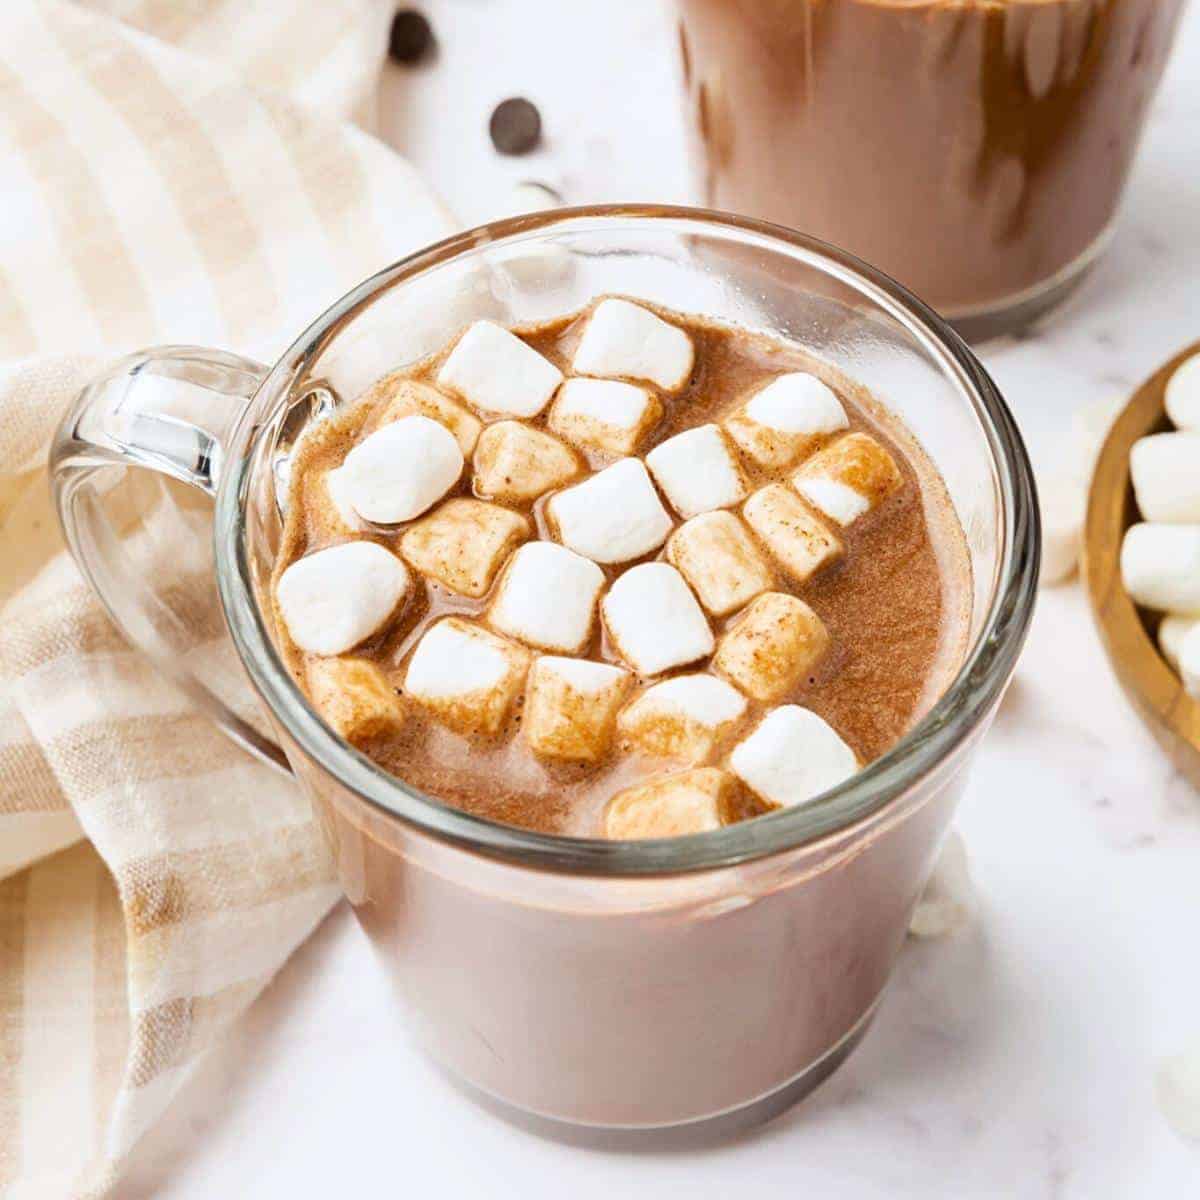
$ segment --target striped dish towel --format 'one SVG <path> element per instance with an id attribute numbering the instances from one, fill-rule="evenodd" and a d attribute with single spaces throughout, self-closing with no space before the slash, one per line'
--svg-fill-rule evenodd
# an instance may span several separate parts
<path id="1" fill-rule="evenodd" d="M 249 1003 L 337 898 L 332 875 L 307 804 L 293 787 L 229 744 L 135 656 L 107 620 L 63 549 L 49 500 L 44 457 L 57 420 L 84 382 L 108 359 L 156 342 L 191 342 L 221 347 L 270 363 L 311 318 L 367 273 L 450 230 L 450 221 L 405 162 L 343 119 L 369 117 L 391 9 L 389 0 L 95 0 L 88 4 L 3 0 L 0 17 L 0 1197 L 100 1196 L 141 1133 L 158 1117 L 200 1056 Z M 211 594 L 206 512 L 145 473 L 133 472 L 127 544 L 147 572 L 173 572 L 179 595 L 191 597 L 195 646 L 207 662 L 226 652 Z"/>

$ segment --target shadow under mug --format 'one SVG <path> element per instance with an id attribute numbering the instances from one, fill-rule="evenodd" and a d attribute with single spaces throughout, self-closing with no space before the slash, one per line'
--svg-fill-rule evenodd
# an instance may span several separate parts
<path id="1" fill-rule="evenodd" d="M 294 774 L 315 805 L 346 893 L 400 997 L 408 1026 L 440 1064 L 502 1105 L 574 1125 L 638 1131 L 705 1121 L 746 1125 L 799 1098 L 837 1066 L 861 1036 L 880 997 L 965 780 L 965 770 L 1010 678 L 1031 619 L 1039 557 L 1039 530 L 1031 469 L 1012 417 L 977 359 L 936 315 L 887 278 L 847 254 L 791 231 L 746 219 L 688 208 L 610 206 L 517 217 L 453 237 L 380 271 L 318 318 L 271 369 L 224 353 L 181 346 L 148 350 L 118 364 L 85 390 L 61 427 L 51 455 L 57 504 L 72 553 L 122 630 L 250 752 Z M 621 842 L 548 836 L 476 818 L 412 790 L 335 736 L 311 708 L 275 649 L 268 589 L 280 537 L 290 449 L 306 428 L 389 370 L 434 351 L 471 319 L 532 323 L 578 308 L 599 293 L 623 293 L 797 341 L 870 389 L 908 424 L 942 473 L 968 540 L 974 585 L 969 650 L 953 683 L 912 732 L 880 760 L 812 803 L 690 838 Z M 124 466 L 144 466 L 200 488 L 214 498 L 213 556 L 220 603 L 239 663 L 261 700 L 277 742 L 237 711 L 226 690 L 185 670 L 179 596 L 127 567 L 119 530 L 105 512 L 106 477 Z"/>

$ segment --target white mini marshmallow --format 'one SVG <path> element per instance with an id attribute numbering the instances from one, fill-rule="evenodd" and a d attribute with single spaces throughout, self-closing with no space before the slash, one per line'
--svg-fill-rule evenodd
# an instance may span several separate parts
<path id="1" fill-rule="evenodd" d="M 636 450 L 641 439 L 662 414 L 661 404 L 653 394 L 644 388 L 618 380 L 581 378 L 571 378 L 562 385 L 550 413 L 549 428 L 575 444 L 614 454 L 631 454 Z"/>
<path id="2" fill-rule="evenodd" d="M 1039 580 L 1040 585 L 1051 585 L 1063 582 L 1070 578 L 1077 568 L 1081 549 L 1081 538 L 1086 498 L 1086 484 L 1065 471 L 1039 478 L 1037 488 L 1042 530 L 1042 556 Z"/>
<path id="3" fill-rule="evenodd" d="M 746 478 L 719 427 L 712 423 L 689 429 L 661 443 L 646 455 L 646 465 L 676 511 L 686 519 L 708 511 L 729 507 L 744 499 L 748 490 Z"/>
<path id="4" fill-rule="evenodd" d="M 402 372 L 397 372 L 382 379 L 369 390 L 363 403 L 380 405 L 377 423 L 379 427 L 411 415 L 425 416 L 445 426 L 456 438 L 464 456 L 470 456 L 475 446 L 482 426 L 478 418 L 460 404 L 441 393 L 429 384 L 408 377 Z"/>
<path id="5" fill-rule="evenodd" d="M 729 511 L 716 511 L 695 516 L 674 532 L 667 545 L 667 559 L 679 569 L 706 609 L 715 616 L 724 616 L 739 609 L 774 584 L 773 572 L 743 522 Z"/>
<path id="6" fill-rule="evenodd" d="M 710 753 L 717 739 L 746 712 L 747 701 L 735 688 L 711 675 L 701 673 L 673 677 L 651 686 L 622 711 L 618 723 L 623 740 L 639 751 L 653 756 L 700 762 Z"/>
<path id="7" fill-rule="evenodd" d="M 1165 1119 L 1180 1136 L 1191 1142 L 1200 1142 L 1200 1038 L 1189 1046 L 1159 1063 L 1155 1073 L 1154 1087 L 1158 1106 Z"/>
<path id="8" fill-rule="evenodd" d="M 331 523 L 334 528 L 350 532 L 359 532 L 365 528 L 365 524 L 351 504 L 347 487 L 347 480 L 343 467 L 330 469 L 324 476 L 324 488 L 329 501 Z"/>
<path id="9" fill-rule="evenodd" d="M 388 524 L 411 520 L 426 511 L 458 481 L 465 463 L 457 439 L 441 424 L 423 415 L 412 415 L 388 424 L 368 436 L 347 454 L 342 467 L 344 493 L 356 512 L 369 521 Z"/>
<path id="10" fill-rule="evenodd" d="M 437 581 L 454 592 L 475 598 L 484 596 L 510 551 L 530 536 L 529 523 L 525 517 L 506 508 L 471 498 L 457 497 L 447 501 L 432 512 L 406 529 L 400 540 L 401 554 L 408 563 L 423 575 Z"/>
<path id="11" fill-rule="evenodd" d="M 541 541 L 524 544 L 514 555 L 499 584 L 496 598 L 489 611 L 488 621 L 497 629 L 538 648 L 572 654 L 583 650 L 592 632 L 596 599 L 605 582 L 604 574 L 594 562 L 560 545 Z"/>
<path id="12" fill-rule="evenodd" d="M 500 730 L 528 672 L 530 652 L 470 622 L 452 617 L 437 622 L 423 635 L 409 662 L 404 686 L 409 697 L 422 705 L 443 724 L 461 733 L 496 734 Z"/>
<path id="13" fill-rule="evenodd" d="M 506 420 L 488 426 L 480 436 L 474 457 L 474 489 L 477 495 L 517 503 L 531 500 L 576 478 L 582 471 L 581 463 L 573 452 L 555 438 L 518 421 Z"/>
<path id="14" fill-rule="evenodd" d="M 1176 369 L 1168 381 L 1165 391 L 1165 402 L 1167 414 L 1173 423 L 1180 429 L 1200 431 L 1200 352 L 1190 357 Z"/>
<path id="15" fill-rule="evenodd" d="M 1139 510 L 1145 520 L 1153 522 L 1178 523 L 1200 523 L 1200 432 L 1165 432 L 1141 438 L 1134 442 L 1130 452 L 1130 472 Z"/>
<path id="16" fill-rule="evenodd" d="M 1135 603 L 1152 609 L 1184 613 L 1200 611 L 1200 525 L 1183 525 L 1152 523 L 1141 523 L 1131 526 L 1125 533 L 1120 556 L 1122 578 L 1127 592 Z"/>
<path id="17" fill-rule="evenodd" d="M 1180 651 L 1184 641 L 1192 630 L 1200 627 L 1200 614 L 1170 614 L 1163 617 L 1158 627 L 1158 645 L 1168 664 L 1178 673 L 1180 669 Z"/>
<path id="18" fill-rule="evenodd" d="M 529 747 L 541 757 L 571 761 L 596 762 L 608 751 L 617 709 L 630 683 L 629 673 L 612 665 L 573 658 L 542 656 L 536 660 L 530 673 L 522 725 Z"/>
<path id="19" fill-rule="evenodd" d="M 629 569 L 613 584 L 601 605 L 607 631 L 621 657 L 639 673 L 648 676 L 704 658 L 712 652 L 714 639 L 702 609 L 679 572 L 667 563 L 650 562 Z"/>
<path id="20" fill-rule="evenodd" d="M 771 711 L 751 734 L 735 748 L 730 757 L 730 768 L 768 804 L 782 807 L 805 804 L 851 776 L 859 769 L 855 753 L 828 723 L 812 711 L 796 705 L 785 705 Z"/>
<path id="21" fill-rule="evenodd" d="M 844 436 L 807 459 L 792 476 L 791 484 L 801 495 L 819 510 L 843 526 L 851 524 L 902 485 L 903 479 L 891 454 L 879 443 L 867 434 L 856 432 Z"/>
<path id="22" fill-rule="evenodd" d="M 827 436 L 848 426 L 848 420 L 843 406 L 835 393 L 816 376 L 803 372 L 794 372 L 777 377 L 755 394 L 725 422 L 726 431 L 746 454 L 764 467 L 775 468 L 786 466 L 814 448 Z"/>
<path id="23" fill-rule="evenodd" d="M 410 589 L 410 573 L 396 556 L 375 542 L 355 541 L 317 551 L 289 565 L 279 578 L 276 593 L 279 609 L 293 642 L 302 650 L 319 655 L 335 655 L 350 650 L 378 631 L 397 610 Z"/>
<path id="24" fill-rule="evenodd" d="M 1200 629 L 1193 629 L 1188 632 L 1179 645 L 1178 668 L 1186 691 L 1193 697 L 1200 698 Z"/>
<path id="25" fill-rule="evenodd" d="M 842 547 L 838 538 L 784 484 L 767 484 L 754 493 L 744 505 L 743 514 L 747 523 L 762 540 L 783 569 L 794 581 L 802 583 L 821 568 L 841 555 Z"/>
<path id="26" fill-rule="evenodd" d="M 623 299 L 612 298 L 601 301 L 591 316 L 575 353 L 573 366 L 576 373 L 603 377 L 647 380 L 670 392 L 678 390 L 689 378 L 695 358 L 691 340 L 685 332 L 646 309 Z"/>
<path id="27" fill-rule="evenodd" d="M 717 768 L 706 767 L 686 771 L 653 780 L 619 793 L 610 801 L 605 814 L 605 836 L 617 840 L 682 836 L 690 834 L 713 831 L 736 820 L 736 783 L 728 774 Z"/>
<path id="28" fill-rule="evenodd" d="M 514 334 L 493 322 L 477 320 L 463 335 L 440 369 L 437 378 L 438 384 L 459 394 L 477 408 L 490 412 L 529 418 L 540 412 L 547 404 L 564 377 L 558 368 Z"/>
<path id="29" fill-rule="evenodd" d="M 559 538 L 566 546 L 599 563 L 619 563 L 645 555 L 661 546 L 672 529 L 672 520 L 662 505 L 642 461 L 626 457 L 584 481 L 553 496 L 547 504 L 547 512 Z"/>
<path id="30" fill-rule="evenodd" d="M 933 871 L 912 914 L 908 931 L 911 936 L 924 939 L 953 935 L 970 922 L 975 904 L 966 849 L 961 835 L 956 831 L 951 831 L 943 845 Z"/>

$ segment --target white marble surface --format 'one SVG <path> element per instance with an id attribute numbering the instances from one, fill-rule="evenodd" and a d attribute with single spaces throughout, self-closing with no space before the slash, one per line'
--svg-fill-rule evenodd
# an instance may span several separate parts
<path id="1" fill-rule="evenodd" d="M 568 1148 L 513 1129 L 465 1099 L 407 1046 L 362 938 L 343 905 L 282 972 L 227 1047 L 208 1062 L 162 1126 L 145 1139 L 117 1195 L 123 1199 L 369 1195 L 643 1197 L 818 1196 L 825 1200 L 945 1196 L 1127 1200 L 1200 1195 L 1200 1147 L 1181 1142 L 1157 1113 L 1152 1090 L 1155 1061 L 1200 1035 L 1200 966 L 1195 929 L 1200 907 L 1200 799 L 1158 754 L 1122 699 L 1104 661 L 1078 585 L 1045 591 L 1016 681 L 980 758 L 960 818 L 980 893 L 980 917 L 965 937 L 908 947 L 874 1028 L 857 1054 L 811 1101 L 751 1137 L 697 1151 L 628 1155 Z M 383 97 L 384 133 L 420 165 L 468 222 L 496 213 L 511 182 L 533 176 L 558 186 L 570 201 L 689 198 L 674 91 L 674 42 L 660 0 L 443 0 L 430 4 L 442 42 L 437 63 L 415 72 L 390 71 Z M 1193 9 L 1156 107 L 1114 247 L 1078 299 L 1041 335 L 983 353 L 1041 459 L 1076 407 L 1129 389 L 1169 354 L 1200 333 L 1200 14 Z M 548 128 L 544 149 L 527 159 L 501 160 L 489 151 L 485 122 L 494 102 L 520 92 L 539 102 Z"/>

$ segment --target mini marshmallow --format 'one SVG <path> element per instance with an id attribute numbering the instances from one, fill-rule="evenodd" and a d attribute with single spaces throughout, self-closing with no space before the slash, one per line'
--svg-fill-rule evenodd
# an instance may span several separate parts
<path id="1" fill-rule="evenodd" d="M 1120 556 L 1122 578 L 1127 592 L 1135 603 L 1153 609 L 1184 613 L 1200 611 L 1200 525 L 1141 523 L 1131 526 L 1125 533 Z"/>
<path id="2" fill-rule="evenodd" d="M 1165 1119 L 1176 1133 L 1191 1142 L 1200 1142 L 1200 1040 L 1196 1040 L 1189 1046 L 1158 1064 L 1155 1074 L 1154 1085 L 1157 1104 Z"/>
<path id="3" fill-rule="evenodd" d="M 396 374 L 379 381 L 368 393 L 368 402 L 374 399 L 381 405 L 377 422 L 378 428 L 411 415 L 422 415 L 445 426 L 457 440 L 464 457 L 469 457 L 474 449 L 482 426 L 480 421 L 465 408 L 426 383 Z"/>
<path id="4" fill-rule="evenodd" d="M 277 584 L 276 595 L 280 613 L 294 643 L 303 651 L 328 656 L 345 653 L 379 631 L 397 611 L 411 587 L 410 574 L 398 557 L 374 542 L 354 541 L 314 552 L 286 567 Z"/>
<path id="5" fill-rule="evenodd" d="M 742 509 L 747 523 L 764 543 L 785 572 L 797 583 L 803 583 L 822 567 L 838 558 L 842 552 L 840 540 L 783 484 L 770 484 L 753 493 Z"/>
<path id="6" fill-rule="evenodd" d="M 522 546 L 513 557 L 499 584 L 497 595 L 489 611 L 488 620 L 493 627 L 538 648 L 576 655 L 584 648 L 592 632 L 596 599 L 605 582 L 604 574 L 596 564 L 566 548 L 550 542 L 537 541 Z"/>
<path id="7" fill-rule="evenodd" d="M 823 657 L 829 646 L 829 634 L 817 614 L 803 601 L 787 593 L 769 592 L 758 597 L 722 636 L 713 659 L 713 668 L 755 699 L 762 701 L 775 701 L 796 686 L 800 679 Z"/>
<path id="8" fill-rule="evenodd" d="M 667 560 L 679 569 L 706 609 L 715 616 L 724 616 L 744 606 L 757 595 L 773 586 L 773 572 L 741 520 L 728 511 L 716 511 L 695 516 L 678 529 L 667 542 Z"/>
<path id="9" fill-rule="evenodd" d="M 633 453 L 646 433 L 662 416 L 662 406 L 656 397 L 646 389 L 622 381 L 602 379 L 571 378 L 562 385 L 552 407 L 549 418 L 549 427 L 572 443 L 607 453 L 626 455 Z"/>
<path id="10" fill-rule="evenodd" d="M 1045 586 L 1064 582 L 1074 574 L 1079 562 L 1086 496 L 1086 484 L 1064 472 L 1039 479 L 1037 489 L 1042 531 L 1042 557 L 1038 584 Z"/>
<path id="11" fill-rule="evenodd" d="M 671 393 L 681 388 L 690 376 L 694 359 L 692 341 L 685 332 L 646 309 L 626 300 L 613 298 L 602 300 L 590 318 L 574 355 L 573 368 L 578 374 L 604 377 L 646 380 Z"/>
<path id="12" fill-rule="evenodd" d="M 605 814 L 605 836 L 615 840 L 672 837 L 715 830 L 736 820 L 736 783 L 728 774 L 716 768 L 700 768 L 654 780 L 619 793 L 610 801 Z"/>
<path id="13" fill-rule="evenodd" d="M 404 686 L 409 697 L 426 708 L 439 721 L 459 733 L 493 736 L 499 732 L 520 690 L 529 666 L 529 652 L 518 646 L 466 620 L 452 617 L 440 620 L 423 635 L 409 662 Z"/>
<path id="14" fill-rule="evenodd" d="M 714 638 L 703 612 L 681 575 L 674 567 L 662 562 L 650 562 L 633 567 L 618 578 L 602 601 L 602 611 L 606 629 L 620 656 L 641 675 L 648 676 L 704 658 L 713 651 Z"/>
<path id="15" fill-rule="evenodd" d="M 873 438 L 864 433 L 851 433 L 840 438 L 805 461 L 791 478 L 791 485 L 816 508 L 843 526 L 850 524 L 874 507 L 902 485 L 903 479 L 891 454 Z"/>
<path id="16" fill-rule="evenodd" d="M 357 747 L 374 738 L 398 732 L 404 723 L 404 711 L 400 701 L 378 665 L 366 658 L 318 658 L 309 662 L 306 671 L 307 690 L 310 699 L 322 718 L 341 737 Z"/>
<path id="17" fill-rule="evenodd" d="M 1200 629 L 1192 628 L 1180 642 L 1178 656 L 1178 669 L 1186 691 L 1193 697 L 1200 698 Z"/>
<path id="18" fill-rule="evenodd" d="M 815 450 L 827 436 L 849 426 L 844 407 L 834 392 L 816 376 L 803 372 L 793 372 L 777 377 L 756 393 L 724 423 L 726 432 L 747 456 L 764 468 L 778 469 Z"/>
<path id="19" fill-rule="evenodd" d="M 400 542 L 401 554 L 408 563 L 423 575 L 439 582 L 454 592 L 475 598 L 482 597 L 489 589 L 497 572 L 512 550 L 531 535 L 529 522 L 521 515 L 499 506 L 472 499 L 453 498 L 405 530 Z"/>
<path id="20" fill-rule="evenodd" d="M 913 937 L 925 939 L 952 935 L 969 923 L 974 909 L 974 891 L 971 880 L 965 844 L 958 831 L 952 831 L 943 844 L 933 871 L 911 916 L 908 933 Z"/>
<path id="21" fill-rule="evenodd" d="M 716 743 L 746 713 L 746 699 L 726 682 L 706 673 L 673 677 L 651 686 L 621 712 L 618 723 L 623 745 L 654 757 L 678 759 L 691 763 L 701 762 L 711 753 Z"/>
<path id="22" fill-rule="evenodd" d="M 763 801 L 772 806 L 781 807 L 805 804 L 855 774 L 859 765 L 855 754 L 830 725 L 814 712 L 796 705 L 785 705 L 771 711 L 751 734 L 735 748 L 730 757 L 730 767 Z"/>
<path id="23" fill-rule="evenodd" d="M 1163 656 L 1172 669 L 1178 673 L 1180 669 L 1180 651 L 1184 641 L 1192 630 L 1200 627 L 1200 614 L 1170 614 L 1163 617 L 1158 628 L 1158 644 Z"/>
<path id="24" fill-rule="evenodd" d="M 561 371 L 512 332 L 492 322 L 476 321 L 465 332 L 436 375 L 438 384 L 460 395 L 476 408 L 489 412 L 528 418 L 538 414 L 550 400 L 563 378 Z"/>
<path id="25" fill-rule="evenodd" d="M 512 503 L 528 502 L 575 479 L 583 469 L 575 454 L 555 438 L 516 421 L 501 421 L 486 428 L 480 436 L 474 458 L 473 488 L 477 495 Z"/>
<path id="26" fill-rule="evenodd" d="M 1151 522 L 1176 523 L 1200 523 L 1200 432 L 1166 432 L 1143 437 L 1134 442 L 1130 452 L 1130 472 L 1138 507 L 1143 518 Z"/>
<path id="27" fill-rule="evenodd" d="M 326 471 L 322 481 L 328 505 L 322 505 L 322 514 L 328 527 L 334 533 L 360 533 L 366 526 L 351 504 L 347 489 L 344 468 L 340 467 Z"/>
<path id="28" fill-rule="evenodd" d="M 344 493 L 357 514 L 370 521 L 387 524 L 411 520 L 426 511 L 458 481 L 464 465 L 463 455 L 455 438 L 444 426 L 425 416 L 415 415 L 392 422 L 373 432 L 347 454 L 343 464 Z"/>
<path id="29" fill-rule="evenodd" d="M 524 736 L 533 752 L 545 758 L 587 762 L 598 762 L 606 753 L 610 743 L 616 712 L 630 683 L 629 672 L 607 664 L 569 658 L 542 656 L 536 660 L 530 673 L 523 719 Z"/>
<path id="30" fill-rule="evenodd" d="M 672 529 L 672 521 L 662 504 L 643 464 L 635 458 L 625 458 L 606 468 L 579 484 L 554 495 L 547 504 L 547 514 L 558 537 L 565 545 L 596 562 L 611 564 L 642 557 L 661 546 Z"/>
<path id="31" fill-rule="evenodd" d="M 729 507 L 744 499 L 748 491 L 746 478 L 719 427 L 712 423 L 692 428 L 671 438 L 654 448 L 646 457 L 646 465 L 676 511 L 686 519 L 708 511 Z"/>
<path id="32" fill-rule="evenodd" d="M 1200 352 L 1190 357 L 1175 370 L 1167 383 L 1165 391 L 1165 403 L 1167 415 L 1179 429 L 1200 431 Z"/>

